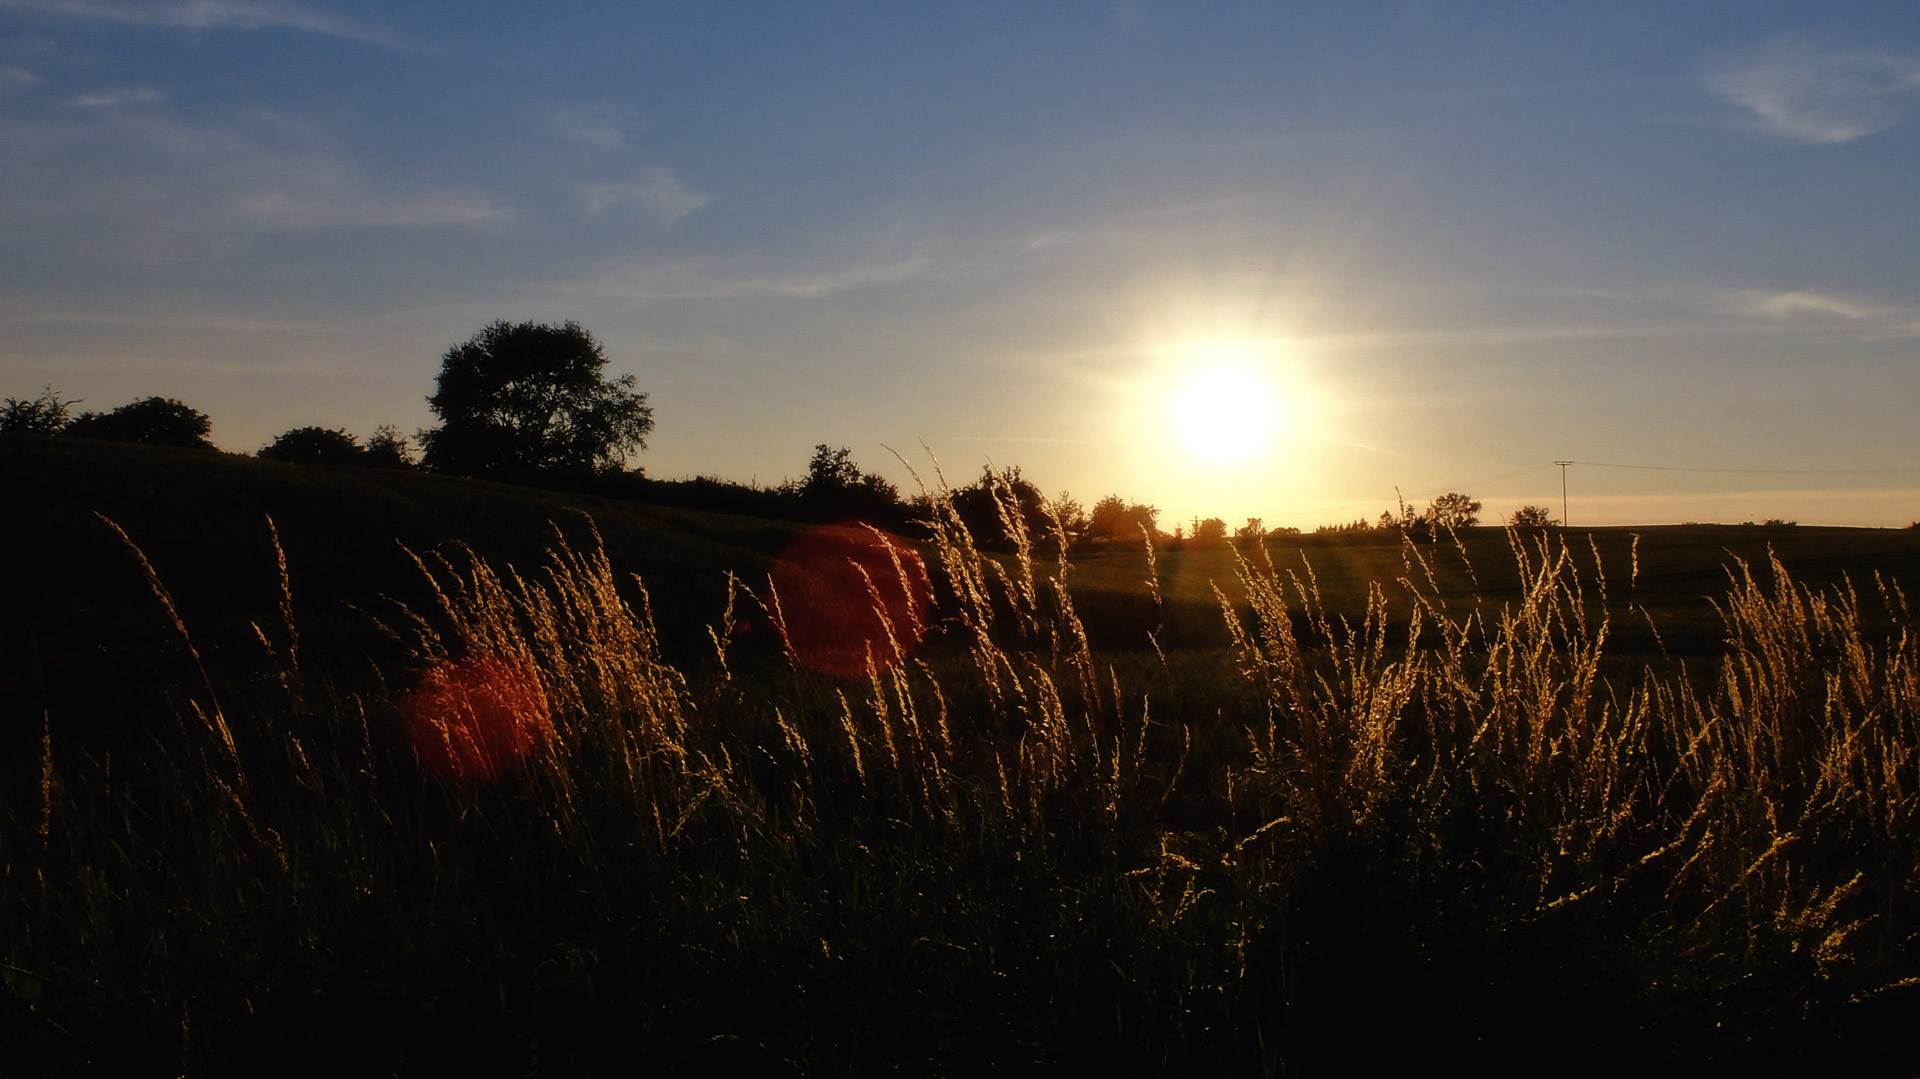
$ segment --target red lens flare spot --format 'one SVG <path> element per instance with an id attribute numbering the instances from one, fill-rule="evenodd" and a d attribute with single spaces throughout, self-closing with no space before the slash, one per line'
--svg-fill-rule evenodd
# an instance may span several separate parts
<path id="1" fill-rule="evenodd" d="M 793 658 L 812 669 L 836 675 L 866 674 L 870 655 L 875 668 L 883 671 L 912 651 L 923 635 L 930 602 L 930 583 L 922 561 L 904 541 L 860 524 L 837 524 L 818 528 L 790 544 L 774 566 L 773 579 Z"/>
<path id="2" fill-rule="evenodd" d="M 402 704 L 402 711 L 414 750 L 426 769 L 460 782 L 487 781 L 512 770 L 553 732 L 548 703 L 537 677 L 524 664 L 494 657 L 478 656 L 441 664 L 427 671 Z"/>

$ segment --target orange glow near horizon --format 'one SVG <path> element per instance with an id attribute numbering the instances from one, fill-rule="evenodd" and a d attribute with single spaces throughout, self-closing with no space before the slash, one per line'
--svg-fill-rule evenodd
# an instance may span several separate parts
<path id="1" fill-rule="evenodd" d="M 1140 347 L 1141 368 L 1125 385 L 1128 403 L 1113 414 L 1117 440 L 1127 446 L 1122 487 L 1134 491 L 1163 510 L 1162 527 L 1169 531 L 1192 516 L 1219 516 L 1237 525 L 1248 517 L 1283 520 L 1291 503 L 1318 495 L 1326 480 L 1324 465 L 1331 440 L 1321 432 L 1337 423 L 1333 407 L 1292 338 L 1266 333 L 1234 333 L 1216 324 L 1211 332 L 1169 336 Z"/>

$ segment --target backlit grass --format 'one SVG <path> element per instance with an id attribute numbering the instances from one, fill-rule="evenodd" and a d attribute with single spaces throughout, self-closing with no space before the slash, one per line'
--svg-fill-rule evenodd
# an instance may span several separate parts
<path id="1" fill-rule="evenodd" d="M 689 1071 L 728 1061 L 801 1073 L 1086 1065 L 1127 1072 L 1312 1072 L 1457 1049 L 1520 1067 L 1660 1057 L 1724 1064 L 1892 1052 L 1915 986 L 1920 657 L 1906 596 L 1884 579 L 1821 592 L 1797 585 L 1779 563 L 1738 569 L 1719 602 L 1723 655 L 1612 664 L 1615 613 L 1638 573 L 1548 536 L 1510 536 L 1511 591 L 1497 603 L 1457 584 L 1483 572 L 1453 547 L 1408 547 L 1369 601 L 1330 612 L 1310 567 L 1282 570 L 1256 547 L 1218 585 L 1218 648 L 1100 649 L 1076 608 L 1066 552 L 1034 550 L 1013 518 L 1014 555 L 984 556 L 938 496 L 931 542 L 862 563 L 872 628 L 862 673 L 828 673 L 790 657 L 798 591 L 735 579 L 699 642 L 662 642 L 644 583 L 615 569 L 589 525 L 571 523 L 540 565 L 498 566 L 456 547 L 417 553 L 418 596 L 366 607 L 362 626 L 389 643 L 371 688 L 301 641 L 296 561 L 217 672 L 157 573 L 124 601 L 150 624 L 154 663 L 174 672 L 160 721 L 70 740 L 46 712 L 34 750 L 8 767 L 0 851 L 0 1027 L 19 1058 L 48 1069 L 114 1064 L 171 1072 L 239 1070 L 269 1054 L 322 1066 L 475 1067 L 488 1073 Z M 1162 627 L 1171 595 L 1153 591 L 1141 617 Z M 250 674 L 226 675 L 244 645 Z"/>

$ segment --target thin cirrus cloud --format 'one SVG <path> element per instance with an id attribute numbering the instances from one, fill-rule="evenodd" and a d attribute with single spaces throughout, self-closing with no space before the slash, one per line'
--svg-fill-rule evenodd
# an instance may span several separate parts
<path id="1" fill-rule="evenodd" d="M 688 187 L 668 168 L 651 167 L 643 169 L 638 182 L 589 185 L 584 192 L 584 207 L 589 216 L 599 216 L 630 206 L 637 207 L 663 228 L 670 228 L 681 220 L 711 203 L 713 197 Z"/>
<path id="2" fill-rule="evenodd" d="M 1815 144 L 1842 144 L 1870 135 L 1901 123 L 1920 100 L 1920 59 L 1866 48 L 1831 48 L 1796 34 L 1775 38 L 1759 48 L 1725 56 L 1710 65 L 1701 78 L 1705 89 L 1746 112 L 1748 121 L 1764 132 L 1790 140 Z"/>
<path id="3" fill-rule="evenodd" d="M 887 286 L 927 274 L 932 264 L 924 255 L 819 265 L 812 260 L 729 259 L 615 263 L 584 280 L 555 284 L 554 291 L 570 296 L 644 301 L 734 299 L 770 299 L 815 300 L 853 291 Z"/>
<path id="4" fill-rule="evenodd" d="M 628 129 L 635 123 L 630 111 L 619 107 L 569 107 L 556 110 L 546 117 L 553 131 L 566 140 L 601 150 L 618 150 L 626 144 Z"/>
<path id="5" fill-rule="evenodd" d="M 117 90 L 70 102 L 86 107 L 58 122 L 1 121 L 0 183 L 11 193 L 0 205 L 0 223 L 31 228 L 107 228 L 115 244 L 136 249 L 165 247 L 187 233 L 206 241 L 245 232 L 279 232 L 362 226 L 498 227 L 513 222 L 512 210 L 490 195 L 463 185 L 397 184 L 374 173 L 350 153 L 319 134 L 269 114 L 253 114 L 227 126 L 208 126 L 183 121 L 162 108 L 115 108 L 126 100 L 151 100 L 152 96 Z"/>
<path id="6" fill-rule="evenodd" d="M 1888 313 L 1885 309 L 1856 300 L 1836 295 L 1810 291 L 1761 292 L 1748 291 L 1735 294 L 1733 299 L 1736 309 L 1744 313 L 1780 319 L 1809 315 L 1855 320 L 1881 316 Z"/>
<path id="7" fill-rule="evenodd" d="M 0 8 L 101 21 L 191 29 L 229 29 L 240 30 L 285 29 L 343 37 L 378 44 L 396 44 L 391 37 L 378 31 L 289 0 L 160 0 L 151 3 L 140 0 L 0 0 Z"/>
<path id="8" fill-rule="evenodd" d="M 1920 313 L 1910 307 L 1876 302 L 1854 297 L 1808 290 L 1780 291 L 1744 290 L 1724 295 L 1719 307 L 1745 315 L 1777 322 L 1804 322 L 1810 326 L 1839 324 L 1849 326 L 1848 333 L 1862 340 L 1904 340 L 1920 335 Z"/>
<path id="9" fill-rule="evenodd" d="M 317 192 L 272 191 L 245 196 L 239 203 L 239 211 L 250 224 L 264 230 L 299 230 L 361 226 L 445 226 L 476 227 L 508 224 L 514 219 L 510 211 L 489 198 L 461 193 L 435 193 L 406 197 L 384 197 L 349 188 Z"/>
<path id="10" fill-rule="evenodd" d="M 153 104 L 165 100 L 165 94 L 157 89 L 142 87 L 135 87 L 81 94 L 69 100 L 67 104 L 74 107 L 93 109 L 114 109 L 132 105 Z"/>

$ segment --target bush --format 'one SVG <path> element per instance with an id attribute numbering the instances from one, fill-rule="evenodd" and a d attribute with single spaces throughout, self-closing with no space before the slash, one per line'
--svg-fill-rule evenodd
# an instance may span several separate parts
<path id="1" fill-rule="evenodd" d="M 59 433 L 69 423 L 71 402 L 62 399 L 49 385 L 37 399 L 25 400 L 8 397 L 0 407 L 0 433 L 52 436 Z"/>
<path id="2" fill-rule="evenodd" d="M 84 413 L 67 423 L 60 433 L 75 437 L 187 448 L 214 449 L 208 438 L 212 423 L 208 416 L 175 399 L 154 396 L 134 401 L 105 414 L 90 412 Z"/>
<path id="3" fill-rule="evenodd" d="M 278 437 L 272 444 L 257 451 L 257 456 L 264 459 L 303 464 L 348 464 L 361 463 L 367 453 L 354 436 L 343 430 L 309 426 L 289 430 Z"/>
<path id="4" fill-rule="evenodd" d="M 1529 504 L 1521 507 L 1513 513 L 1509 520 L 1510 525 L 1515 528 L 1545 528 L 1555 523 L 1548 508 Z"/>

